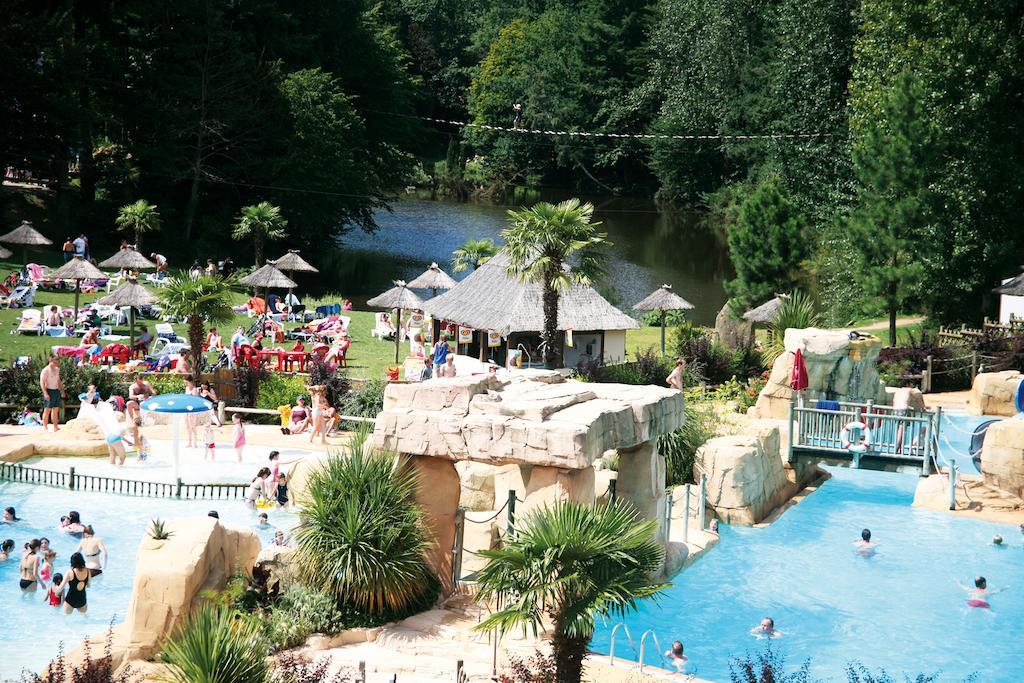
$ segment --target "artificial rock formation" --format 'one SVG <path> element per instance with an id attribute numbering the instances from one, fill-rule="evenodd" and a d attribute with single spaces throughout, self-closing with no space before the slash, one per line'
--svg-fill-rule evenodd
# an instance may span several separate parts
<path id="1" fill-rule="evenodd" d="M 172 533 L 169 538 L 161 541 L 145 536 L 139 546 L 132 595 L 125 622 L 113 628 L 112 654 L 115 668 L 126 660 L 152 658 L 172 630 L 192 608 L 202 590 L 223 588 L 231 574 L 238 570 L 249 571 L 260 553 L 260 540 L 250 529 L 227 526 L 210 517 L 168 520 L 165 528 Z M 92 652 L 102 652 L 106 635 L 102 634 L 88 641 Z M 69 662 L 78 662 L 82 654 L 80 648 L 68 653 Z"/>
<path id="2" fill-rule="evenodd" d="M 719 341 L 730 348 L 749 348 L 753 343 L 754 337 L 753 324 L 736 315 L 732 309 L 730 302 L 726 303 L 716 316 L 715 327 L 715 333 Z"/>
<path id="3" fill-rule="evenodd" d="M 1024 379 L 1024 375 L 1016 371 L 1004 371 L 992 373 L 980 373 L 975 377 L 967 405 L 967 412 L 974 415 L 1012 416 L 1016 414 L 1015 398 L 1020 384 Z"/>
<path id="4" fill-rule="evenodd" d="M 1024 498 L 1024 420 L 1011 419 L 997 422 L 988 427 L 985 435 L 982 453 L 981 468 L 985 483 L 1012 494 L 1020 498 Z"/>
<path id="5" fill-rule="evenodd" d="M 882 342 L 876 337 L 851 340 L 848 331 L 808 328 L 786 330 L 784 341 L 785 351 L 775 360 L 769 380 L 759 396 L 755 407 L 757 415 L 762 418 L 787 419 L 793 391 L 790 387 L 791 375 L 795 352 L 801 350 L 808 371 L 808 387 L 803 396 L 810 401 L 825 399 L 845 401 L 886 403 L 888 397 L 884 384 L 877 373 L 876 364 Z"/>
<path id="6" fill-rule="evenodd" d="M 516 517 L 521 518 L 540 506 L 564 499 L 593 505 L 595 498 L 595 464 L 609 449 L 619 450 L 618 494 L 636 504 L 642 515 L 661 520 L 664 515 L 664 461 L 654 446 L 658 436 L 678 428 L 684 420 L 683 395 L 666 388 L 571 382 L 554 372 L 526 371 L 513 373 L 510 382 L 484 375 L 431 380 L 410 384 L 390 383 L 386 390 L 383 410 L 377 417 L 372 442 L 375 447 L 397 452 L 404 463 L 420 472 L 420 501 L 426 512 L 435 547 L 428 557 L 449 589 L 456 511 L 459 506 L 480 510 L 501 509 L 511 490 L 517 493 Z M 507 511 L 494 521 L 499 529 L 507 523 Z"/>
<path id="7" fill-rule="evenodd" d="M 749 434 L 711 438 L 697 451 L 694 469 L 695 479 L 699 480 L 702 474 L 707 475 L 708 505 L 713 508 L 717 516 L 730 524 L 756 524 L 769 516 L 772 511 L 784 504 L 821 473 L 815 467 L 799 472 L 786 465 L 784 457 L 789 447 L 783 437 L 785 424 L 774 420 L 751 420 Z"/>

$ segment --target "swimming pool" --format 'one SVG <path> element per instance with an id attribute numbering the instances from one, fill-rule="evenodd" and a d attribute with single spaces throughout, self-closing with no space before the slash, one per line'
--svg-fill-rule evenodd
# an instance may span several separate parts
<path id="1" fill-rule="evenodd" d="M 245 508 L 241 501 L 186 501 L 140 498 L 81 491 L 72 493 L 66 489 L 13 483 L 0 483 L 0 506 L 14 506 L 21 521 L 13 525 L 0 524 L 0 538 L 12 538 L 17 546 L 9 561 L 0 564 L 0 612 L 3 616 L 4 646 L 0 662 L 0 680 L 16 678 L 25 667 L 38 672 L 55 655 L 61 642 L 69 649 L 79 644 L 84 637 L 105 632 L 111 621 L 122 622 L 130 599 L 134 576 L 137 550 L 150 519 L 157 517 L 164 519 L 206 515 L 209 510 L 216 509 L 224 523 L 247 526 L 255 524 L 255 513 Z M 32 538 L 47 537 L 56 551 L 55 572 L 66 574 L 71 554 L 79 541 L 56 530 L 59 517 L 72 509 L 80 512 L 83 523 L 92 524 L 109 551 L 109 565 L 88 590 L 89 609 L 87 614 L 64 615 L 63 608 L 54 608 L 44 604 L 45 590 L 22 594 L 18 587 L 18 565 L 23 544 Z M 293 514 L 272 509 L 268 511 L 272 525 L 288 529 L 294 522 Z M 272 540 L 274 529 L 256 531 L 265 545 Z"/>
<path id="2" fill-rule="evenodd" d="M 813 675 L 830 681 L 846 681 L 843 670 L 848 661 L 859 660 L 873 669 L 883 667 L 899 681 L 903 673 L 942 672 L 942 681 L 957 681 L 979 671 L 978 683 L 1019 682 L 1022 650 L 1019 638 L 1024 629 L 1024 545 L 1016 527 L 975 521 L 911 507 L 917 476 L 836 468 L 830 481 L 766 529 L 722 526 L 720 545 L 676 577 L 657 605 L 647 601 L 626 622 L 636 642 L 646 629 L 654 629 L 664 649 L 675 639 L 682 640 L 697 676 L 712 681 L 729 681 L 729 660 L 766 646 L 747 633 L 764 616 L 771 615 L 783 636 L 774 643 L 794 668 L 809 656 Z M 965 608 L 965 593 L 956 582 L 970 582 L 977 573 L 987 576 L 991 587 L 1011 586 L 1008 591 L 992 598 L 992 611 Z M 877 556 L 868 559 L 853 554 L 851 544 L 864 526 L 870 528 L 879 544 Z M 591 647 L 607 654 L 612 623 L 600 628 Z M 616 656 L 632 657 L 620 630 L 616 644 Z M 652 665 L 664 665 L 651 645 L 644 659 Z M 995 547 L 990 540 L 997 531 L 1007 540 L 1004 548 Z"/>

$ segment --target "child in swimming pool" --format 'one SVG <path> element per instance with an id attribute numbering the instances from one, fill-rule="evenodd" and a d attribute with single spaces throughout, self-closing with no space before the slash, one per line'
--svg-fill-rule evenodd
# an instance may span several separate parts
<path id="1" fill-rule="evenodd" d="M 242 463 L 244 449 L 246 441 L 245 437 L 244 422 L 239 414 L 235 413 L 232 417 L 234 447 L 236 451 L 237 461 Z"/>
<path id="2" fill-rule="evenodd" d="M 53 561 L 56 556 L 56 552 L 52 550 L 48 549 L 43 552 L 43 560 L 40 567 L 39 575 L 43 582 L 49 582 L 51 578 L 51 574 L 53 567 Z"/>
<path id="3" fill-rule="evenodd" d="M 204 427 L 202 440 L 205 450 L 204 460 L 208 458 L 211 462 L 215 459 L 215 450 L 216 446 L 215 441 L 215 435 L 212 422 L 208 421 Z"/>
<path id="4" fill-rule="evenodd" d="M 966 586 L 958 581 L 958 585 L 968 592 L 967 606 L 974 608 L 990 609 L 989 597 L 1004 591 L 1008 588 L 989 589 L 987 585 L 987 579 L 983 576 L 977 576 L 974 580 L 974 588 Z"/>
<path id="5" fill-rule="evenodd" d="M 274 499 L 279 507 L 287 505 L 289 501 L 287 482 L 287 478 L 284 472 L 278 474 Z"/>
<path id="6" fill-rule="evenodd" d="M 288 541 L 283 531 L 278 529 L 275 534 L 272 544 L 273 546 L 284 547 L 288 547 Z"/>
<path id="7" fill-rule="evenodd" d="M 63 578 L 62 574 L 58 573 L 53 576 L 53 580 L 47 592 L 46 599 L 48 605 L 53 606 L 59 606 L 63 603 L 63 599 L 65 588 L 62 584 L 63 582 Z"/>

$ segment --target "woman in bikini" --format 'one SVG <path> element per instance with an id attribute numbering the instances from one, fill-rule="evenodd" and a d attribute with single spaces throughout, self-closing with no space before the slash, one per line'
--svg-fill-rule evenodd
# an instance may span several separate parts
<path id="1" fill-rule="evenodd" d="M 19 576 L 20 580 L 19 585 L 23 591 L 34 591 L 41 582 L 41 578 L 39 575 L 39 559 L 38 550 L 40 546 L 40 540 L 34 539 L 24 545 L 25 550 L 19 566 Z"/>
<path id="2" fill-rule="evenodd" d="M 103 568 L 109 561 L 107 550 L 101 538 L 95 536 L 94 530 L 91 525 L 86 525 L 83 531 L 83 537 L 76 550 L 84 557 L 85 565 L 91 576 L 97 576 L 102 574 Z"/>
<path id="3" fill-rule="evenodd" d="M 91 575 L 85 564 L 85 559 L 81 553 L 75 552 L 70 559 L 71 569 L 64 578 L 61 588 L 68 588 L 64 599 L 65 613 L 69 614 L 76 609 L 84 615 L 87 611 L 87 599 L 86 590 L 90 583 Z"/>

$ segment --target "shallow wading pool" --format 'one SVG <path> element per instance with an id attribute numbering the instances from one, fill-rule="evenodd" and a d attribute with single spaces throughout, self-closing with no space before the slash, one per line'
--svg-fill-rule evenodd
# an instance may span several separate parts
<path id="1" fill-rule="evenodd" d="M 0 564 L 0 612 L 3 616 L 4 645 L 0 659 L 0 680 L 17 678 L 25 668 L 38 672 L 55 655 L 61 643 L 68 649 L 76 646 L 87 636 L 103 633 L 112 622 L 119 623 L 124 620 L 131 594 L 138 546 L 152 517 L 167 519 L 191 516 L 204 516 L 212 509 L 217 510 L 223 523 L 252 527 L 257 513 L 248 510 L 241 501 L 189 501 L 143 498 L 88 492 L 71 492 L 66 489 L 4 482 L 0 484 L 0 507 L 14 506 L 21 521 L 14 524 L 0 524 L 0 538 L 12 538 L 17 545 L 9 560 Z M 89 613 L 65 615 L 62 607 L 49 607 L 44 601 L 46 590 L 23 593 L 18 586 L 18 566 L 24 543 L 33 538 L 47 537 L 58 554 L 53 571 L 66 574 L 69 568 L 69 559 L 79 541 L 57 530 L 60 516 L 73 509 L 80 513 L 83 523 L 92 524 L 109 551 L 109 564 L 102 575 L 95 578 L 88 592 Z M 267 511 L 273 524 L 286 529 L 295 522 L 292 514 L 272 509 Z M 265 545 L 270 543 L 275 529 L 256 530 Z"/>

